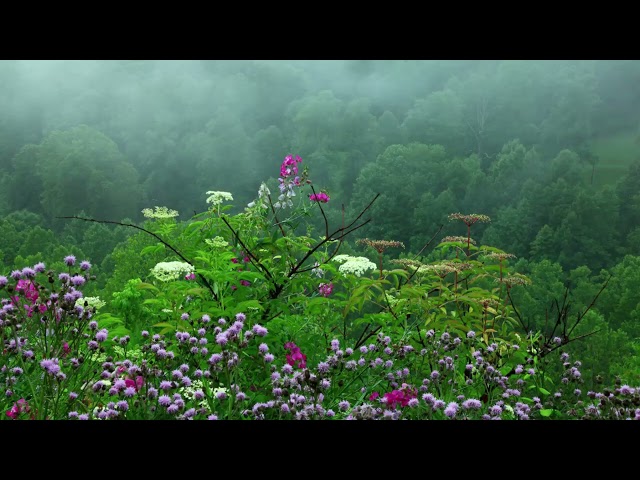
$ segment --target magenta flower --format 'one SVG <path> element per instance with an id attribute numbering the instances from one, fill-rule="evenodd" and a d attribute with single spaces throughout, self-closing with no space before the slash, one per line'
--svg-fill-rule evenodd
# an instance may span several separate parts
<path id="1" fill-rule="evenodd" d="M 22 398 L 15 402 L 10 410 L 6 411 L 6 415 L 11 418 L 15 420 L 23 412 L 28 413 L 30 410 L 28 403 L 24 398 Z"/>
<path id="2" fill-rule="evenodd" d="M 284 344 L 284 348 L 290 351 L 286 356 L 287 364 L 294 367 L 302 369 L 306 368 L 306 362 L 307 358 L 305 354 L 302 353 L 300 349 L 294 342 L 288 342 Z"/>
<path id="3" fill-rule="evenodd" d="M 384 396 L 387 405 L 391 410 L 395 409 L 397 405 L 401 405 L 403 407 L 407 406 L 410 400 L 417 397 L 417 390 L 413 389 L 407 384 L 403 384 L 401 389 L 394 390 L 391 392 L 385 393 Z"/>
<path id="4" fill-rule="evenodd" d="M 327 297 L 332 294 L 333 288 L 333 284 L 331 283 L 327 284 L 325 283 L 321 283 L 318 288 L 319 293 L 323 296 Z"/>
<path id="5" fill-rule="evenodd" d="M 135 380 L 135 381 L 129 378 L 125 378 L 125 385 L 127 388 L 132 387 L 137 391 L 140 391 L 144 384 L 144 378 L 141 376 L 137 376 Z"/>
<path id="6" fill-rule="evenodd" d="M 39 295 L 36 286 L 29 280 L 20 279 L 17 283 L 15 290 L 23 294 L 31 303 L 35 303 Z"/>
<path id="7" fill-rule="evenodd" d="M 294 158 L 291 154 L 287 155 L 282 163 L 280 170 L 280 175 L 282 178 L 286 178 L 290 176 L 298 174 L 298 170 L 297 163 L 301 163 L 302 161 L 301 157 L 297 155 Z"/>
<path id="8" fill-rule="evenodd" d="M 188 274 L 183 277 L 187 280 L 191 281 L 196 279 L 196 277 L 194 273 L 192 272 Z"/>
<path id="9" fill-rule="evenodd" d="M 315 194 L 311 194 L 309 197 L 310 201 L 320 202 L 323 203 L 327 203 L 330 199 L 330 198 L 326 193 L 322 192 Z"/>

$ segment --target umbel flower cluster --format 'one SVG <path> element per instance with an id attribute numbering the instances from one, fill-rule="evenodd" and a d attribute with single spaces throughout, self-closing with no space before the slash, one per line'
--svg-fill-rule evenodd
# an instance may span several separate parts
<path id="1" fill-rule="evenodd" d="M 166 282 L 175 280 L 185 275 L 191 274 L 195 271 L 193 266 L 185 262 L 175 261 L 169 262 L 160 262 L 155 265 L 151 271 L 151 273 L 158 281 Z"/>
<path id="2" fill-rule="evenodd" d="M 349 273 L 359 277 L 360 276 L 367 271 L 376 269 L 376 265 L 366 257 L 345 255 L 344 254 L 334 256 L 333 261 L 341 264 L 338 269 L 341 273 Z"/>

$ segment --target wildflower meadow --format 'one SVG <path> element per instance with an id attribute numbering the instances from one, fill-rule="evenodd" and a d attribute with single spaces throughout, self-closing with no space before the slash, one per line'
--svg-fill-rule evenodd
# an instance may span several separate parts
<path id="1" fill-rule="evenodd" d="M 233 215 L 233 192 L 208 190 L 203 196 L 203 211 L 179 222 L 179 211 L 157 206 L 143 210 L 145 221 L 139 225 L 77 216 L 66 221 L 111 222 L 137 229 L 154 241 L 137 252 L 136 262 L 148 266 L 146 276 L 129 281 L 112 299 L 85 294 L 96 280 L 90 260 L 69 255 L 61 259 L 63 268 L 53 269 L 42 263 L 0 274 L 1 406 L 3 420 L 612 420 L 640 419 L 640 387 L 618 381 L 595 390 L 584 388 L 580 358 L 573 358 L 564 347 L 573 342 L 590 342 L 576 333 L 576 328 L 590 313 L 560 309 L 548 332 L 527 329 L 526 314 L 513 301 L 512 292 L 530 287 L 531 280 L 511 267 L 512 254 L 473 239 L 475 223 L 492 221 L 484 214 L 452 212 L 447 218 L 461 229 L 459 236 L 442 236 L 439 231 L 417 252 L 406 251 L 404 243 L 392 239 L 359 237 L 358 230 L 371 221 L 370 206 L 381 199 L 375 195 L 354 218 L 328 216 L 323 205 L 337 201 L 329 192 L 317 189 L 301 157 L 288 154 L 281 163 L 276 185 L 260 184 L 255 200 Z"/>

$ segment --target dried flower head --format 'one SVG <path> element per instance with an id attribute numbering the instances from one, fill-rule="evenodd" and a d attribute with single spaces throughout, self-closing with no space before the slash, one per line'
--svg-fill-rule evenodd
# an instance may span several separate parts
<path id="1" fill-rule="evenodd" d="M 390 240 L 374 240 L 366 238 L 356 240 L 356 244 L 363 244 L 371 247 L 375 249 L 379 253 L 383 253 L 386 249 L 391 248 L 399 248 L 397 247 L 405 248 L 403 242 Z"/>
<path id="2" fill-rule="evenodd" d="M 445 236 L 441 241 L 441 243 L 452 242 L 469 243 L 474 245 L 477 243 L 474 239 L 461 236 Z"/>
<path id="3" fill-rule="evenodd" d="M 491 221 L 487 215 L 479 214 L 467 214 L 467 215 L 459 213 L 452 213 L 447 217 L 451 220 L 460 220 L 464 222 L 468 226 L 475 224 L 476 222 L 480 222 L 487 223 Z"/>
<path id="4" fill-rule="evenodd" d="M 517 273 L 505 276 L 501 279 L 495 279 L 499 283 L 504 283 L 507 287 L 511 288 L 512 286 L 519 285 L 528 285 L 532 283 L 530 279 L 524 275 Z"/>
<path id="5" fill-rule="evenodd" d="M 391 262 L 392 263 L 398 264 L 406 268 L 407 267 L 411 267 L 415 269 L 419 269 L 421 267 L 426 266 L 421 262 L 416 260 L 408 259 L 404 258 L 406 259 L 392 259 Z"/>
<path id="6" fill-rule="evenodd" d="M 516 255 L 503 252 L 492 252 L 487 254 L 486 255 L 485 253 L 484 258 L 497 260 L 502 261 L 509 258 L 516 258 Z"/>

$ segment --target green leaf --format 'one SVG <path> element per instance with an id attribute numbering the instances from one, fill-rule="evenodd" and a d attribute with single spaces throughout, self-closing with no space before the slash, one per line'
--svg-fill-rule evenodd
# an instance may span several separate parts
<path id="1" fill-rule="evenodd" d="M 244 312 L 248 310 L 254 310 L 256 309 L 261 311 L 265 310 L 261 303 L 257 300 L 253 299 L 254 300 L 248 300 L 240 302 L 236 305 L 235 310 L 239 311 L 240 312 Z"/>
<path id="2" fill-rule="evenodd" d="M 136 285 L 136 288 L 146 290 L 146 289 L 153 290 L 157 292 L 159 292 L 159 289 L 155 286 L 149 283 L 143 282 L 141 282 Z"/>
<path id="3" fill-rule="evenodd" d="M 145 255 L 149 253 L 155 253 L 160 251 L 164 249 L 164 245 L 160 242 L 159 244 L 148 246 L 142 249 L 140 253 L 141 255 Z"/>
<path id="4" fill-rule="evenodd" d="M 174 323 L 164 322 L 159 322 L 161 323 L 153 324 L 154 327 L 162 327 L 175 328 L 175 324 Z"/>
<path id="5" fill-rule="evenodd" d="M 552 415 L 553 414 L 555 410 L 553 409 L 543 409 L 539 411 L 542 417 L 548 417 Z"/>

